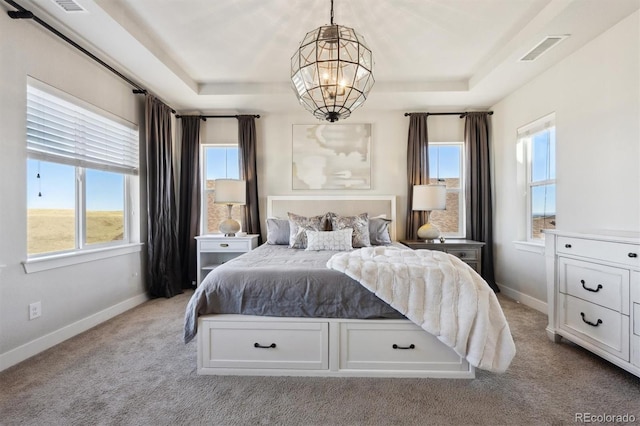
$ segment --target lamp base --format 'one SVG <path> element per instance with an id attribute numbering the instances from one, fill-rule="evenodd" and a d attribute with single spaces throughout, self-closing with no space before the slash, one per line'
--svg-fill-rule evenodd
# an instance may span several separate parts
<path id="1" fill-rule="evenodd" d="M 419 228 L 417 232 L 418 237 L 427 241 L 432 242 L 440 236 L 440 230 L 436 227 L 430 223 L 426 223 Z"/>
<path id="2" fill-rule="evenodd" d="M 236 233 L 240 231 L 240 224 L 235 220 L 230 218 L 225 220 L 219 224 L 219 228 L 220 232 L 224 233 L 225 237 L 232 237 L 236 235 Z"/>

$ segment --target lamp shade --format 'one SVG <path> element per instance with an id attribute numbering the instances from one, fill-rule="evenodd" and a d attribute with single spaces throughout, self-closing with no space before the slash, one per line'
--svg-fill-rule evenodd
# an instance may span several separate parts
<path id="1" fill-rule="evenodd" d="M 244 180 L 230 179 L 215 179 L 215 203 L 220 204 L 246 204 L 246 183 Z"/>
<path id="2" fill-rule="evenodd" d="M 412 210 L 417 211 L 423 211 L 444 210 L 446 207 L 446 185 L 413 185 L 413 197 Z"/>

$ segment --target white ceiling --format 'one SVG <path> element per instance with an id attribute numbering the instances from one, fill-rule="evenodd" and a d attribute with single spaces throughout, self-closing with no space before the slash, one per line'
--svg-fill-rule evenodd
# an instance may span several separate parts
<path id="1" fill-rule="evenodd" d="M 302 108 L 297 102 L 290 85 L 290 59 L 306 33 L 330 21 L 330 0 L 73 0 L 87 11 L 68 13 L 52 0 L 15 0 L 45 20 L 181 112 L 222 113 L 261 113 Z M 334 0 L 334 22 L 354 29 L 365 36 L 373 53 L 375 84 L 362 110 L 470 110 L 490 107 L 507 94 L 571 53 L 639 8 L 640 0 Z M 546 36 L 570 34 L 568 38 L 533 62 L 525 63 L 517 61 Z"/>

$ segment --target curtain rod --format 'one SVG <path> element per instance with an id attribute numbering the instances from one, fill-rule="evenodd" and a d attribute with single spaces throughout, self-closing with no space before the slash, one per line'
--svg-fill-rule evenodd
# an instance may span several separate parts
<path id="1" fill-rule="evenodd" d="M 201 118 L 204 122 L 208 118 L 238 118 L 241 116 L 239 115 L 198 115 L 197 117 Z M 177 117 L 178 119 L 183 117 L 183 115 L 176 115 L 176 119 Z M 251 115 L 255 118 L 260 118 L 260 115 Z"/>
<path id="2" fill-rule="evenodd" d="M 83 53 L 90 58 L 129 84 L 134 87 L 133 92 L 135 94 L 148 94 L 147 90 L 142 87 L 124 75 L 89 51 L 41 19 L 33 13 L 18 4 L 12 0 L 3 0 L 8 4 L 17 9 L 17 11 L 7 11 L 8 16 L 13 19 L 31 19 Z M 172 107 L 171 111 L 175 114 L 176 112 Z"/>
<path id="3" fill-rule="evenodd" d="M 477 112 L 475 111 L 469 111 L 467 112 L 432 112 L 434 113 L 427 112 L 426 114 L 427 116 L 434 115 L 459 115 L 460 118 L 464 118 L 469 112 Z M 493 115 L 493 111 L 476 111 L 479 112 L 485 112 L 489 115 Z M 404 117 L 409 116 L 413 114 L 418 114 L 416 113 L 404 113 Z"/>

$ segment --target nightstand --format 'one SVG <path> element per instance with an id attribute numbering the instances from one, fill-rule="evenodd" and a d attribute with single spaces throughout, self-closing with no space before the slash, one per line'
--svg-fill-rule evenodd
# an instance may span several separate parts
<path id="1" fill-rule="evenodd" d="M 430 242 L 426 242 L 423 240 L 419 240 L 401 241 L 401 243 L 412 249 L 423 249 L 443 251 L 453 255 L 459 258 L 473 268 L 479 274 L 481 274 L 481 256 L 482 248 L 485 244 L 484 242 L 462 239 L 448 239 L 443 243 L 438 241 Z"/>
<path id="2" fill-rule="evenodd" d="M 209 235 L 197 236 L 197 285 L 199 285 L 207 274 L 218 266 L 242 254 L 250 251 L 257 247 L 258 239 L 258 234 L 252 234 L 244 236 L 226 237 L 222 235 L 213 234 Z"/>

